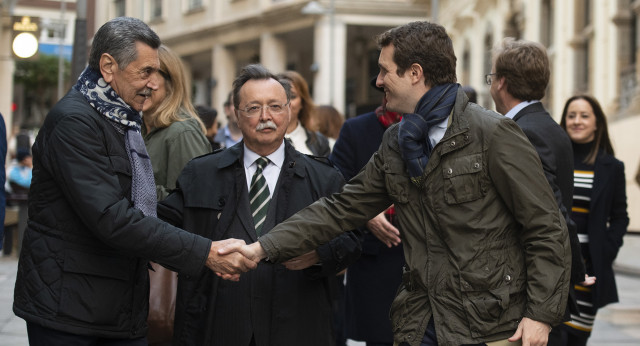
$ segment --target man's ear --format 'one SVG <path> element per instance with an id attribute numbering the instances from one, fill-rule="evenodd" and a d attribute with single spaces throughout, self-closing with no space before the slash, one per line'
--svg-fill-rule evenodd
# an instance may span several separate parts
<path id="1" fill-rule="evenodd" d="M 107 53 L 103 53 L 100 58 L 99 65 L 101 74 L 106 83 L 110 83 L 112 80 L 118 66 L 115 60 L 111 55 Z"/>
<path id="2" fill-rule="evenodd" d="M 424 80 L 425 78 L 423 69 L 421 65 L 416 63 L 413 63 L 410 67 L 407 72 L 410 74 L 411 80 L 414 84 L 416 83 L 420 83 L 420 82 L 424 84 Z"/>
<path id="3" fill-rule="evenodd" d="M 506 90 L 507 83 L 506 78 L 507 77 L 498 77 L 495 82 L 497 83 L 497 89 L 500 90 Z"/>

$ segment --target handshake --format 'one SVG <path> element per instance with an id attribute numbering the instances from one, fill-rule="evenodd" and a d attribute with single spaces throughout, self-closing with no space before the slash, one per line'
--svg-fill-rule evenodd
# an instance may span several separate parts
<path id="1" fill-rule="evenodd" d="M 220 277 L 226 280 L 239 281 L 240 274 L 256 268 L 259 262 L 267 255 L 259 242 L 257 242 L 247 245 L 244 240 L 234 239 L 226 239 L 212 242 L 210 251 L 205 265 L 213 271 Z M 319 262 L 319 256 L 315 250 L 282 263 L 288 270 L 299 270 L 304 269 Z"/>
<path id="2" fill-rule="evenodd" d="M 257 267 L 259 261 L 266 257 L 266 255 L 259 242 L 247 245 L 244 240 L 234 239 L 227 239 L 219 241 L 212 241 L 211 248 L 205 265 L 222 278 L 227 280 L 238 281 L 241 274 Z"/>

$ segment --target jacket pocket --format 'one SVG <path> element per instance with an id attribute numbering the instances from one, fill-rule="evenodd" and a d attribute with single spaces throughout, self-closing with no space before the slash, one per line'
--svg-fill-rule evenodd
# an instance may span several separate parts
<path id="1" fill-rule="evenodd" d="M 442 162 L 442 171 L 444 179 L 444 188 L 445 200 L 447 204 L 457 204 L 476 200 L 482 197 L 482 189 L 480 176 L 483 168 L 482 153 L 453 158 Z"/>
<path id="2" fill-rule="evenodd" d="M 507 264 L 496 267 L 486 263 L 473 272 L 460 272 L 460 283 L 462 294 L 463 304 L 469 324 L 471 333 L 474 337 L 478 337 L 514 329 L 514 324 L 509 322 L 517 321 L 521 316 L 519 310 L 513 308 L 511 299 L 514 289 L 514 285 L 517 279 L 512 268 Z"/>
<path id="3" fill-rule="evenodd" d="M 404 164 L 397 162 L 388 162 L 383 165 L 385 176 L 385 181 L 387 190 L 392 200 L 396 203 L 403 204 L 409 202 L 410 181 L 407 173 L 404 172 Z"/>
<path id="4" fill-rule="evenodd" d="M 60 317 L 77 322 L 95 325 L 105 325 L 122 327 L 122 323 L 131 318 L 132 300 L 132 268 L 136 265 L 123 258 L 116 258 L 72 250 L 68 250 L 64 260 L 62 283 L 58 313 Z"/>
<path id="5" fill-rule="evenodd" d="M 409 314 L 406 306 L 410 291 L 406 289 L 403 284 L 399 289 L 397 294 L 391 305 L 389 312 L 389 316 L 391 321 L 394 334 L 401 330 L 404 326 L 409 318 Z"/>

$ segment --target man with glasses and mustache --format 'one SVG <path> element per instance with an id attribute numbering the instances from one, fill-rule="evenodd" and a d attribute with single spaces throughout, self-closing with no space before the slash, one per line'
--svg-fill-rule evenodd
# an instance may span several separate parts
<path id="1" fill-rule="evenodd" d="M 178 229 L 156 218 L 156 189 L 150 161 L 140 132 L 142 107 L 157 87 L 159 62 L 157 51 L 161 39 L 139 19 L 120 17 L 105 23 L 94 36 L 88 66 L 79 78 L 75 86 L 49 112 L 33 146 L 33 176 L 29 197 L 29 216 L 18 267 L 13 309 L 16 315 L 26 320 L 30 345 L 146 345 L 149 292 L 148 260 L 153 260 L 183 275 L 195 275 L 205 270 L 204 265 L 217 272 L 226 269 L 237 273 L 255 267 L 255 263 L 238 256 L 226 258 L 217 255 L 218 242 Z"/>
<path id="2" fill-rule="evenodd" d="M 239 127 L 243 135 L 243 141 L 229 148 L 197 158 L 189 162 L 178 179 L 177 189 L 157 207 L 159 216 L 175 225 L 213 240 L 236 238 L 249 242 L 254 242 L 276 225 L 319 198 L 339 191 L 345 181 L 334 167 L 296 151 L 284 137 L 290 118 L 290 84 L 285 80 L 280 80 L 261 65 L 249 65 L 243 69 L 233 84 L 233 99 Z M 346 233 L 329 242 L 283 264 L 263 262 L 239 281 L 226 281 L 206 270 L 197 275 L 179 277 L 175 322 L 174 345 L 316 345 L 320 346 L 331 345 L 335 339 L 332 332 L 331 280 L 360 255 L 360 245 L 354 234 Z"/>

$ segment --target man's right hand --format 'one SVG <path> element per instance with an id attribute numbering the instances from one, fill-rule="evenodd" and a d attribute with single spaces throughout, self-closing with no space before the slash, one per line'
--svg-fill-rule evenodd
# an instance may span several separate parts
<path id="1" fill-rule="evenodd" d="M 399 236 L 400 234 L 399 230 L 388 221 L 385 216 L 383 212 L 367 222 L 366 226 L 376 237 L 388 247 L 396 246 L 400 244 L 401 240 Z"/>
<path id="2" fill-rule="evenodd" d="M 235 239 L 227 239 L 213 242 L 205 265 L 218 275 L 228 280 L 239 281 L 239 274 L 246 272 L 257 267 L 257 262 L 246 257 L 239 252 L 233 252 L 225 254 L 220 254 L 219 249 L 226 247 L 230 247 L 234 248 L 239 247 L 246 246 L 246 244 L 243 240 Z"/>

